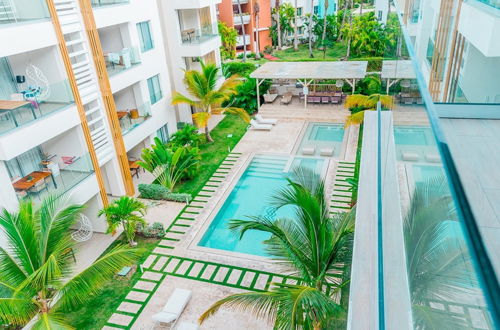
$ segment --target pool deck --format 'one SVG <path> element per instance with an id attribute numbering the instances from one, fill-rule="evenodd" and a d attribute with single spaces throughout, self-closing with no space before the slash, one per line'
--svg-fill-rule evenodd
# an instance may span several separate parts
<path id="1" fill-rule="evenodd" d="M 289 272 L 267 258 L 238 253 L 201 247 L 197 245 L 208 226 L 255 154 L 271 154 L 294 155 L 309 121 L 294 119 L 279 119 L 278 124 L 270 131 L 261 131 L 249 130 L 243 137 L 197 197 L 175 217 L 172 212 L 166 212 L 162 223 L 170 226 L 166 237 L 152 253 L 143 265 L 144 273 L 127 298 L 109 320 L 107 329 L 113 329 L 113 325 L 135 329 L 151 328 L 151 315 L 159 311 L 168 299 L 170 293 L 175 287 L 188 288 L 193 291 L 193 297 L 181 317 L 181 322 L 195 323 L 200 314 L 214 302 L 221 298 L 233 293 L 249 290 L 254 291 L 263 290 L 270 281 L 285 281 L 292 284 Z M 340 158 L 330 158 L 325 177 L 328 196 L 336 195 L 336 183 L 345 178 L 346 169 L 352 172 L 356 155 L 359 127 L 353 126 L 346 129 Z M 269 325 L 250 316 L 227 311 L 222 311 L 202 325 L 201 329 L 220 329 L 229 324 L 235 329 L 272 329 Z M 340 202 L 332 197 L 332 210 L 340 210 L 347 209 L 350 202 L 349 196 L 340 196 Z M 157 213 L 153 208 L 154 217 L 158 216 L 169 206 L 161 204 Z M 195 269 L 199 275 L 192 275 Z M 342 190 L 339 194 L 349 194 Z M 342 174 L 338 178 L 339 168 Z"/>

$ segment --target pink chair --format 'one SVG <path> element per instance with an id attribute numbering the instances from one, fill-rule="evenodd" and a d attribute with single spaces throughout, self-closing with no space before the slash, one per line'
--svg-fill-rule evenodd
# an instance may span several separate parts
<path id="1" fill-rule="evenodd" d="M 76 156 L 70 156 L 72 157 L 66 156 L 62 156 L 61 158 L 64 164 L 68 165 L 73 164 L 76 158 Z"/>

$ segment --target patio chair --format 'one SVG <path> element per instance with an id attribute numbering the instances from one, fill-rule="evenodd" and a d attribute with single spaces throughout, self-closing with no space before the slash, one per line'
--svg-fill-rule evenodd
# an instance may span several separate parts
<path id="1" fill-rule="evenodd" d="M 419 158 L 418 154 L 409 152 L 403 152 L 402 155 L 402 159 L 405 161 L 417 161 Z"/>
<path id="2" fill-rule="evenodd" d="M 39 180 L 41 181 L 36 182 L 34 186 L 30 189 L 29 188 L 29 193 L 32 194 L 34 193 L 35 194 L 40 198 L 39 194 L 43 191 L 46 190 L 48 191 L 48 187 L 46 182 L 43 180 Z"/>
<path id="3" fill-rule="evenodd" d="M 260 114 L 256 114 L 258 115 L 255 115 L 255 119 L 258 123 L 259 124 L 268 124 L 273 125 L 277 124 L 278 120 L 276 119 L 264 119 Z"/>
<path id="4" fill-rule="evenodd" d="M 317 96 L 315 97 L 313 97 L 313 103 L 317 104 L 321 104 L 321 97 Z"/>
<path id="5" fill-rule="evenodd" d="M 263 95 L 265 103 L 273 103 L 276 99 L 278 96 L 278 94 L 272 94 L 268 93 Z"/>
<path id="6" fill-rule="evenodd" d="M 322 96 L 324 97 L 321 97 L 321 103 L 324 104 L 328 104 L 330 100 L 330 97 L 326 96 Z"/>
<path id="7" fill-rule="evenodd" d="M 92 238 L 93 234 L 93 227 L 91 222 L 88 218 L 88 217 L 82 214 L 80 214 L 80 218 L 78 224 L 79 224 L 79 228 L 71 234 L 71 238 L 77 242 L 83 242 L 87 241 Z"/>
<path id="8" fill-rule="evenodd" d="M 426 161 L 432 163 L 440 163 L 441 161 L 441 159 L 439 155 L 437 154 L 426 154 Z"/>
<path id="9" fill-rule="evenodd" d="M 330 157 L 333 156 L 334 152 L 334 147 L 330 147 L 326 148 L 320 149 L 320 156 Z"/>
<path id="10" fill-rule="evenodd" d="M 255 120 L 252 119 L 250 122 L 250 128 L 254 130 L 265 130 L 270 131 L 273 127 L 273 125 L 269 124 L 261 124 Z"/>
<path id="11" fill-rule="evenodd" d="M 315 147 L 313 146 L 307 146 L 302 148 L 302 154 L 305 155 L 314 155 L 315 153 Z"/>
<path id="12" fill-rule="evenodd" d="M 74 163 L 77 157 L 75 156 L 62 156 L 61 158 L 64 164 L 69 165 Z"/>
<path id="13" fill-rule="evenodd" d="M 155 322 L 152 328 L 153 328 L 159 323 L 171 324 L 170 329 L 175 328 L 175 324 L 182 313 L 184 309 L 188 303 L 191 297 L 192 293 L 190 290 L 176 288 L 163 308 L 162 311 L 153 315 L 152 318 Z"/>
<path id="14" fill-rule="evenodd" d="M 285 104 L 287 105 L 291 103 L 293 95 L 291 92 L 289 92 L 285 93 L 282 97 L 282 98 L 280 102 L 281 104 Z"/>
<path id="15" fill-rule="evenodd" d="M 334 104 L 339 104 L 341 102 L 341 98 L 339 97 L 333 96 L 335 97 L 331 97 L 331 103 Z"/>

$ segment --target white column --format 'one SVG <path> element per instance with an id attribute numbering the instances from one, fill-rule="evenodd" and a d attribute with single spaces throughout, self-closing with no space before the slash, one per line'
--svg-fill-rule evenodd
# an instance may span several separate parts
<path id="1" fill-rule="evenodd" d="M 4 161 L 0 161 L 0 209 L 4 208 L 11 212 L 17 210 L 18 200 L 9 175 Z"/>
<path id="2" fill-rule="evenodd" d="M 107 193 L 115 196 L 121 196 L 126 194 L 123 179 L 121 175 L 120 169 L 117 158 L 115 157 L 102 167 L 104 168 L 103 174 L 105 174 L 105 181 L 107 182 L 107 186 L 108 190 Z"/>

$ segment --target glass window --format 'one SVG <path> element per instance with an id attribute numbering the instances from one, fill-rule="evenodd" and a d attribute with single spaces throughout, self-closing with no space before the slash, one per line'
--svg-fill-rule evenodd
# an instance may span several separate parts
<path id="1" fill-rule="evenodd" d="M 314 6 L 314 14 L 316 14 L 316 16 L 319 12 L 319 6 Z"/>
<path id="2" fill-rule="evenodd" d="M 153 40 L 151 34 L 150 21 L 147 21 L 143 22 L 137 23 L 137 27 L 141 46 L 141 52 L 145 52 L 154 48 L 154 45 Z"/>
<path id="3" fill-rule="evenodd" d="M 297 16 L 302 16 L 302 7 L 298 7 L 297 10 Z"/>
<path id="4" fill-rule="evenodd" d="M 162 93 L 159 79 L 159 75 L 157 75 L 152 77 L 147 80 L 150 97 L 151 104 L 154 104 L 158 102 L 162 97 Z"/>
<path id="5" fill-rule="evenodd" d="M 157 136 L 163 143 L 167 143 L 169 140 L 168 124 L 166 124 L 158 130 L 157 131 Z"/>

